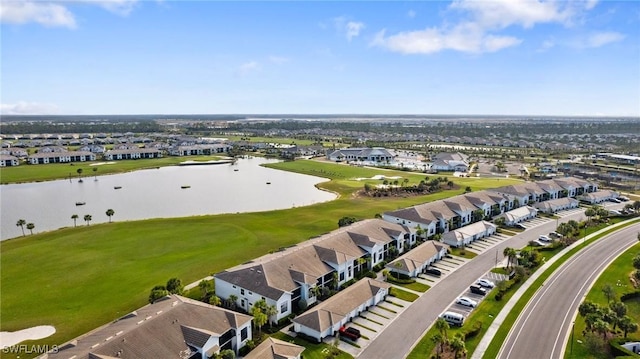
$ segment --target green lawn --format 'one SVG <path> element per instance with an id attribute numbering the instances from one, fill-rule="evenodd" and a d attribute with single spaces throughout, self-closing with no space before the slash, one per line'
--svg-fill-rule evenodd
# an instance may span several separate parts
<path id="1" fill-rule="evenodd" d="M 430 287 L 430 286 L 417 282 L 409 283 L 405 284 L 396 282 L 393 282 L 393 284 L 418 292 L 426 292 Z"/>
<path id="2" fill-rule="evenodd" d="M 0 308 L 0 329 L 12 331 L 38 325 L 49 324 L 56 327 L 56 333 L 38 344 L 59 344 L 112 320 L 145 304 L 150 289 L 157 284 L 164 284 L 170 277 L 179 277 L 185 284 L 275 250 L 336 229 L 338 220 L 344 216 L 353 216 L 359 219 L 373 218 L 375 214 L 458 194 L 461 190 L 449 190 L 425 196 L 376 199 L 352 197 L 356 181 L 339 180 L 322 183 L 322 187 L 339 191 L 343 195 L 338 200 L 305 207 L 266 212 L 108 223 L 64 229 L 3 241 L 0 247 L 2 266 L 0 277 L 2 300 Z M 320 163 L 320 167 L 334 173 L 336 177 L 365 176 L 383 171 Z M 474 188 L 491 187 L 491 182 L 484 180 Z M 315 161 L 296 161 L 310 169 Z M 504 178 L 492 186 L 507 184 Z M 384 171 L 388 175 L 396 175 L 401 172 Z M 287 168 L 291 163 L 281 163 Z"/>
<path id="3" fill-rule="evenodd" d="M 395 287 L 391 287 L 389 292 L 389 296 L 390 295 L 399 299 L 411 302 L 415 301 L 419 296 L 416 294 L 400 289 Z"/>
<path id="4" fill-rule="evenodd" d="M 306 348 L 302 355 L 305 359 L 324 359 L 328 357 L 326 353 L 329 349 L 329 345 L 322 343 L 323 344 L 314 343 L 301 339 L 291 337 L 281 332 L 270 335 L 274 338 L 289 342 L 292 342 L 298 345 L 303 346 Z M 354 358 L 349 354 L 341 351 L 339 355 L 333 358 L 340 359 L 345 359 Z"/>
<path id="5" fill-rule="evenodd" d="M 598 304 L 605 306 L 607 301 L 602 289 L 606 284 L 611 284 L 614 288 L 618 298 L 623 294 L 635 290 L 630 280 L 630 275 L 634 270 L 632 263 L 635 256 L 640 253 L 640 243 L 638 243 L 615 259 L 598 278 L 590 290 L 585 299 Z M 582 345 L 576 341 L 583 339 L 582 332 L 585 328 L 584 318 L 579 315 L 576 318 L 574 332 L 574 338 L 573 353 L 569 352 L 571 338 L 569 338 L 565 354 L 565 358 L 597 358 Z M 626 302 L 628 310 L 627 314 L 633 318 L 638 324 L 640 321 L 640 299 L 635 298 Z"/>
<path id="6" fill-rule="evenodd" d="M 222 157 L 214 156 L 198 156 L 180 157 L 173 156 L 154 159 L 122 160 L 118 161 L 98 161 L 66 163 L 34 165 L 24 164 L 14 167 L 3 167 L 0 173 L 0 184 L 31 182 L 36 182 L 59 179 L 65 179 L 70 177 L 77 178 L 78 176 L 77 170 L 82 169 L 81 177 L 91 177 L 98 175 L 129 172 L 130 171 L 174 165 L 187 161 L 199 161 L 218 160 Z M 95 167 L 97 171 L 92 171 Z M 99 163 L 105 164 L 95 165 Z"/>
<path id="7" fill-rule="evenodd" d="M 450 254 L 456 256 L 468 259 L 472 259 L 477 256 L 477 254 L 473 252 L 466 249 L 461 248 L 451 247 L 449 250 Z"/>

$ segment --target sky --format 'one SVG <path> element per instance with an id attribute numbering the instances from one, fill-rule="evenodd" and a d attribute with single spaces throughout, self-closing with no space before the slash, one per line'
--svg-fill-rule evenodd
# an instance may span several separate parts
<path id="1" fill-rule="evenodd" d="M 93 115 L 126 114 L 413 114 L 587 116 L 640 116 L 640 1 L 563 1 L 509 0 L 481 1 L 288 1 L 164 1 L 108 0 L 49 1 L 45 0 L 0 0 L 0 113 L 5 114 L 82 114 Z"/>

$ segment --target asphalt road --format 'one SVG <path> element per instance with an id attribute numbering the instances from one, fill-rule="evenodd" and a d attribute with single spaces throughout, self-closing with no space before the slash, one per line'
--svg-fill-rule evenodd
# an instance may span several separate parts
<path id="1" fill-rule="evenodd" d="M 480 277 L 496 265 L 496 259 L 503 260 L 503 251 L 506 247 L 521 248 L 527 245 L 530 240 L 537 239 L 539 235 L 548 233 L 555 230 L 557 221 L 550 221 L 537 227 L 529 229 L 502 242 L 471 260 L 444 278 L 425 293 L 400 315 L 357 356 L 364 359 L 374 359 L 405 358 L 414 346 L 435 321 L 440 314 L 446 310 L 455 299 Z M 573 219 L 578 221 L 586 219 L 582 211 L 558 220 L 561 223 Z"/>
<path id="2" fill-rule="evenodd" d="M 637 234 L 640 229 L 640 224 L 636 224 L 620 230 L 601 239 L 585 248 L 566 262 L 552 274 L 530 300 L 512 328 L 502 347 L 498 357 L 514 359 L 545 358 L 562 358 L 564 348 L 570 333 L 575 314 L 584 297 L 600 274 L 616 257 L 637 242 Z"/>

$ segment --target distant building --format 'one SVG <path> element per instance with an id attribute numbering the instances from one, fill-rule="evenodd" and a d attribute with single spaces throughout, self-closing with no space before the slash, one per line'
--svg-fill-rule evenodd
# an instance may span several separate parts
<path id="1" fill-rule="evenodd" d="M 131 149 L 111 150 L 107 151 L 104 155 L 104 159 L 110 161 L 117 160 L 140 159 L 158 158 L 162 157 L 162 152 L 155 148 L 140 148 L 136 147 L 135 149 Z"/>
<path id="2" fill-rule="evenodd" d="M 17 166 L 19 165 L 19 161 L 17 157 L 9 155 L 4 154 L 0 154 L 0 167 L 6 167 Z"/>
<path id="3" fill-rule="evenodd" d="M 432 160 L 429 164 L 430 170 L 441 171 L 448 171 L 467 172 L 469 168 L 468 156 L 457 152 L 455 153 L 440 153 L 434 156 Z"/>
<path id="4" fill-rule="evenodd" d="M 341 161 L 350 162 L 364 162 L 387 163 L 393 162 L 394 156 L 384 148 L 344 148 L 337 150 L 331 151 L 327 154 L 327 158 L 332 161 L 341 162 Z"/>
<path id="5" fill-rule="evenodd" d="M 295 344 L 269 337 L 243 358 L 246 359 L 302 359 L 302 352 L 306 349 L 303 347 Z"/>
<path id="6" fill-rule="evenodd" d="M 206 155 L 220 154 L 228 152 L 231 147 L 230 145 L 222 144 L 197 144 L 199 145 L 181 146 L 176 146 L 170 147 L 168 151 L 170 155 L 177 156 Z"/>
<path id="7" fill-rule="evenodd" d="M 440 242 L 429 240 L 431 241 L 426 241 L 386 265 L 386 268 L 392 273 L 400 273 L 410 277 L 416 277 L 426 269 L 427 269 L 429 265 L 441 259 L 447 254 L 449 246 Z"/>
<path id="8" fill-rule="evenodd" d="M 28 162 L 31 164 L 38 164 L 61 163 L 95 161 L 97 156 L 94 153 L 81 151 L 72 151 L 60 152 L 54 151 L 56 152 L 39 152 L 28 156 Z"/>

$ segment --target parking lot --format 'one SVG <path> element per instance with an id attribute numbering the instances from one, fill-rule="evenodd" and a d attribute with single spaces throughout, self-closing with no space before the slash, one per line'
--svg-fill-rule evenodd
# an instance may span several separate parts
<path id="1" fill-rule="evenodd" d="M 401 313 L 412 303 L 388 295 L 385 300 L 377 305 L 372 307 L 365 311 L 358 317 L 354 318 L 352 322 L 348 323 L 345 327 L 354 327 L 360 331 L 361 337 L 355 342 L 359 347 L 352 344 L 341 339 L 338 345 L 339 349 L 357 357 L 369 344 L 373 340 Z M 332 344 L 335 338 L 331 336 L 324 339 L 324 343 Z M 289 336 L 293 333 L 287 333 Z"/>

